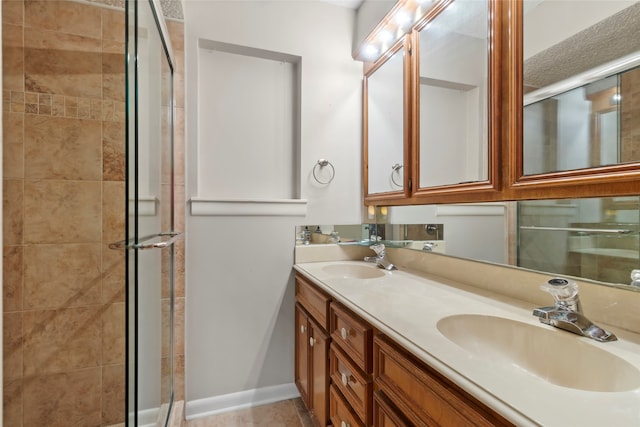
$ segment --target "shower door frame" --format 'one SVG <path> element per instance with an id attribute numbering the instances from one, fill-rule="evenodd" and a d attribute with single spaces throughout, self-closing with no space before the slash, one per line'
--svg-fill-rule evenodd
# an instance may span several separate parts
<path id="1" fill-rule="evenodd" d="M 152 249 L 171 250 L 170 257 L 171 302 L 169 331 L 170 339 L 170 394 L 166 416 L 162 425 L 166 426 L 169 421 L 174 399 L 173 360 L 173 327 L 174 297 L 173 293 L 174 259 L 174 242 L 182 234 L 174 232 L 174 161 L 173 156 L 174 106 L 174 89 L 175 61 L 161 7 L 159 0 L 125 0 L 126 94 L 126 147 L 126 198 L 125 203 L 126 235 L 125 239 L 126 321 L 126 376 L 125 419 L 127 427 L 137 427 L 139 423 L 139 395 L 140 387 L 138 375 L 139 335 L 138 311 L 139 250 Z M 138 222 L 140 194 L 138 188 L 139 154 L 139 85 L 140 77 L 139 36 L 139 2 L 147 3 L 153 15 L 170 72 L 170 81 L 171 89 L 169 110 L 170 148 L 171 173 L 170 180 L 171 193 L 170 198 L 170 230 L 159 233 L 154 237 L 162 239 L 169 237 L 169 239 L 159 243 L 149 243 L 149 236 L 141 236 Z M 132 201 L 129 193 L 133 189 L 134 196 Z M 132 188 L 130 183 L 132 179 L 136 181 Z"/>

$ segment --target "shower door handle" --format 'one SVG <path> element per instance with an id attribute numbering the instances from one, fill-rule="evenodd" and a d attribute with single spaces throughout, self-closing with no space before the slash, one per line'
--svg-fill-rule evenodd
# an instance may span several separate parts
<path id="1" fill-rule="evenodd" d="M 129 241 L 124 240 L 109 244 L 109 248 L 114 250 L 125 249 L 129 250 L 134 249 L 146 250 L 151 249 L 162 249 L 170 246 L 183 237 L 183 232 L 162 232 L 150 236 L 146 236 L 142 241 L 137 244 Z M 169 239 L 158 242 L 144 243 L 158 238 L 162 238 L 165 237 L 169 237 Z"/>

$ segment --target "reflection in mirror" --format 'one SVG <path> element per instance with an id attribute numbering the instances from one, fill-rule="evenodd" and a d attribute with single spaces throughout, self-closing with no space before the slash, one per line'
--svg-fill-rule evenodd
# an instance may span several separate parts
<path id="1" fill-rule="evenodd" d="M 405 140 L 404 117 L 404 49 L 401 47 L 380 66 L 365 77 L 366 97 L 366 109 L 365 113 L 367 158 L 368 166 L 368 194 L 373 194 L 400 191 L 404 188 L 404 150 Z"/>
<path id="2" fill-rule="evenodd" d="M 362 224 L 343 226 L 323 225 L 305 227 L 319 234 L 307 243 L 331 243 L 330 237 L 338 235 L 341 244 L 370 244 L 372 240 L 381 239 L 399 247 L 445 253 L 456 257 L 520 267 L 553 275 L 571 276 L 640 291 L 640 286 L 631 286 L 631 272 L 640 268 L 640 196 L 618 197 L 443 205 L 424 205 L 388 207 L 388 224 Z M 305 225 L 298 228 L 297 243 L 304 244 L 301 239 Z M 440 245 L 438 249 L 425 248 L 424 242 L 432 242 Z"/>
<path id="3" fill-rule="evenodd" d="M 640 81 L 640 57 L 640 3 L 633 1 L 608 1 L 598 0 L 566 2 L 533 0 L 524 2 L 524 103 L 523 128 L 523 175 L 529 175 L 613 165 L 640 161 L 640 152 L 634 148 L 634 135 L 638 135 L 640 124 L 636 118 L 640 107 L 640 99 L 635 95 Z"/>
<path id="4" fill-rule="evenodd" d="M 456 0 L 450 4 L 419 32 L 419 109 L 420 113 L 419 128 L 419 184 L 420 188 L 488 180 L 488 100 L 487 96 L 488 74 L 488 2 L 475 0 Z"/>

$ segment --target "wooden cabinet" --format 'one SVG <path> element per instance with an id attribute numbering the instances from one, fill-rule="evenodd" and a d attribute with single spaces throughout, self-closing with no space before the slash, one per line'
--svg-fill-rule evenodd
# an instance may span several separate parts
<path id="1" fill-rule="evenodd" d="M 296 276 L 296 295 L 295 320 L 296 324 L 295 347 L 295 382 L 300 392 L 302 399 L 310 413 L 313 422 L 318 426 L 323 427 L 328 424 L 329 396 L 329 376 L 328 372 L 329 362 L 329 336 L 327 332 L 328 310 L 330 298 L 301 276 Z"/>
<path id="2" fill-rule="evenodd" d="M 352 427 L 467 426 L 513 426 L 509 422 L 384 335 L 379 334 L 372 326 L 300 275 L 296 275 L 295 382 L 316 426 Z"/>
<path id="3" fill-rule="evenodd" d="M 538 42 L 548 30 L 548 22 L 577 19 L 568 8 L 564 13 L 549 5 L 547 17 L 539 6 L 532 18 L 521 0 L 453 0 L 429 3 L 405 40 L 382 46 L 380 58 L 364 66 L 363 142 L 364 200 L 366 205 L 418 205 L 422 204 L 589 197 L 634 196 L 640 193 L 640 157 L 634 147 L 638 126 L 637 114 L 640 104 L 636 95 L 638 81 L 637 58 L 630 62 L 632 51 L 611 56 L 607 49 L 592 50 L 594 45 L 620 44 L 617 40 L 601 39 L 612 26 L 621 25 L 632 15 L 618 8 L 613 16 L 603 11 L 596 21 L 581 23 L 589 35 L 582 37 L 570 32 L 570 38 L 533 52 L 525 51 L 526 37 Z M 391 66 L 395 67 L 392 78 L 380 79 L 388 91 L 403 91 L 394 97 L 394 114 L 383 112 L 385 120 L 377 120 L 376 104 L 392 105 L 368 87 Z M 384 32 L 398 10 L 392 9 L 375 31 Z M 557 97 L 575 89 L 579 105 Z M 604 82 L 612 73 L 619 74 L 617 85 L 609 87 Z M 410 66 L 399 71 L 399 54 L 402 50 Z M 570 59 L 578 56 L 590 59 L 579 65 Z M 374 43 L 378 34 L 372 33 L 367 40 Z M 580 40 L 594 40 L 593 45 Z"/>
<path id="4" fill-rule="evenodd" d="M 372 371 L 373 367 L 372 358 L 372 344 L 373 330 L 371 326 L 337 302 L 332 302 L 330 306 L 330 326 L 332 342 L 330 348 L 330 368 L 332 384 L 357 416 L 360 423 L 367 426 L 372 425 L 372 394 L 373 390 Z M 335 414 L 331 411 L 331 418 L 335 419 Z"/>
<path id="5" fill-rule="evenodd" d="M 374 340 L 374 374 L 376 387 L 380 394 L 376 420 L 384 425 L 403 425 L 401 419 L 406 418 L 412 426 L 480 426 L 484 427 L 503 426 L 511 426 L 512 424 L 475 399 L 463 390 L 425 364 L 421 362 L 386 337 L 378 336 Z"/>

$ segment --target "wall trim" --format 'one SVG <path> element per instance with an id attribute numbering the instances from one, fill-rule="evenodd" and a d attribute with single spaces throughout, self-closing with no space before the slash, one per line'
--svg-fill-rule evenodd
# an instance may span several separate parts
<path id="1" fill-rule="evenodd" d="M 450 205 L 436 205 L 436 216 L 440 217 L 445 216 L 505 216 L 505 203 L 477 203 L 466 205 L 462 204 Z"/>
<path id="2" fill-rule="evenodd" d="M 190 202 L 192 216 L 306 216 L 307 210 L 307 199 L 293 199 L 235 200 L 213 199 L 191 197 Z"/>
<path id="3" fill-rule="evenodd" d="M 186 419 L 189 420 L 208 416 L 240 409 L 248 408 L 299 397 L 300 395 L 294 383 L 278 385 L 249 390 L 218 396 L 194 400 L 186 402 Z"/>

